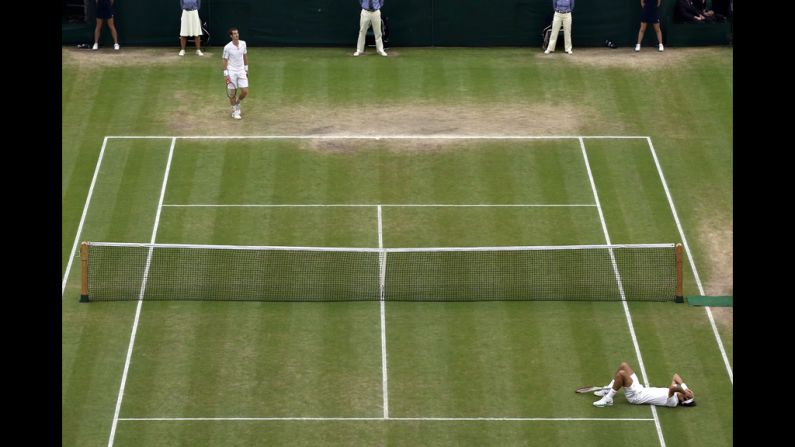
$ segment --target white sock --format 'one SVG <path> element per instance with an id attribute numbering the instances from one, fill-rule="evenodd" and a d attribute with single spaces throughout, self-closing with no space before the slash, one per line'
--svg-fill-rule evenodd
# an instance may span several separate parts
<path id="1" fill-rule="evenodd" d="M 610 380 L 612 381 L 604 388 L 612 388 L 614 384 L 614 380 Z"/>
<path id="2" fill-rule="evenodd" d="M 607 398 L 612 399 L 613 397 L 617 392 L 615 389 L 611 388 L 610 388 L 606 396 Z"/>

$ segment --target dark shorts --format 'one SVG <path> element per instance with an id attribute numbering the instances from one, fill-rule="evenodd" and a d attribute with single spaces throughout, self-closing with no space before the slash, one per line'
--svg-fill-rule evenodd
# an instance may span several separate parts
<path id="1" fill-rule="evenodd" d="M 641 21 L 647 23 L 659 23 L 660 21 L 658 9 L 656 5 L 656 0 L 647 0 L 642 14 Z"/>
<path id="2" fill-rule="evenodd" d="M 99 0 L 97 5 L 97 9 L 96 18 L 98 19 L 102 19 L 106 20 L 114 17 L 114 13 L 111 4 L 110 0 Z"/>

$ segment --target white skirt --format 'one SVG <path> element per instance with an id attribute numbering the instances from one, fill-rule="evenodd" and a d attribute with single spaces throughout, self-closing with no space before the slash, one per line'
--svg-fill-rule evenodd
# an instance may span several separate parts
<path id="1" fill-rule="evenodd" d="M 180 36 L 186 37 L 189 36 L 200 36 L 203 34 L 202 31 L 198 10 L 189 11 L 183 10 L 181 20 Z"/>

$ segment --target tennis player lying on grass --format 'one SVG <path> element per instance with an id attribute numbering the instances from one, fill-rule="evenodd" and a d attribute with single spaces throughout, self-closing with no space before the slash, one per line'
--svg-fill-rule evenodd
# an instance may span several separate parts
<path id="1" fill-rule="evenodd" d="M 694 395 L 676 372 L 673 376 L 671 384 L 668 388 L 656 387 L 644 387 L 640 382 L 636 374 L 626 362 L 622 362 L 619 366 L 613 379 L 608 385 L 595 391 L 594 394 L 603 397 L 592 404 L 597 407 L 604 407 L 613 405 L 613 396 L 623 387 L 627 401 L 632 404 L 646 404 L 658 406 L 677 407 L 678 405 L 685 406 L 695 406 Z M 582 392 L 584 388 L 577 391 Z"/>

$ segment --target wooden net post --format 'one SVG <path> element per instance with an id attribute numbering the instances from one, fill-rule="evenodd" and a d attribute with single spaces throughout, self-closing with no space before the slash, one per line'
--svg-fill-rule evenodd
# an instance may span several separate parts
<path id="1" fill-rule="evenodd" d="M 89 302 L 88 289 L 88 243 L 84 241 L 81 244 L 80 254 L 81 262 L 81 291 L 80 302 L 82 303 Z"/>

